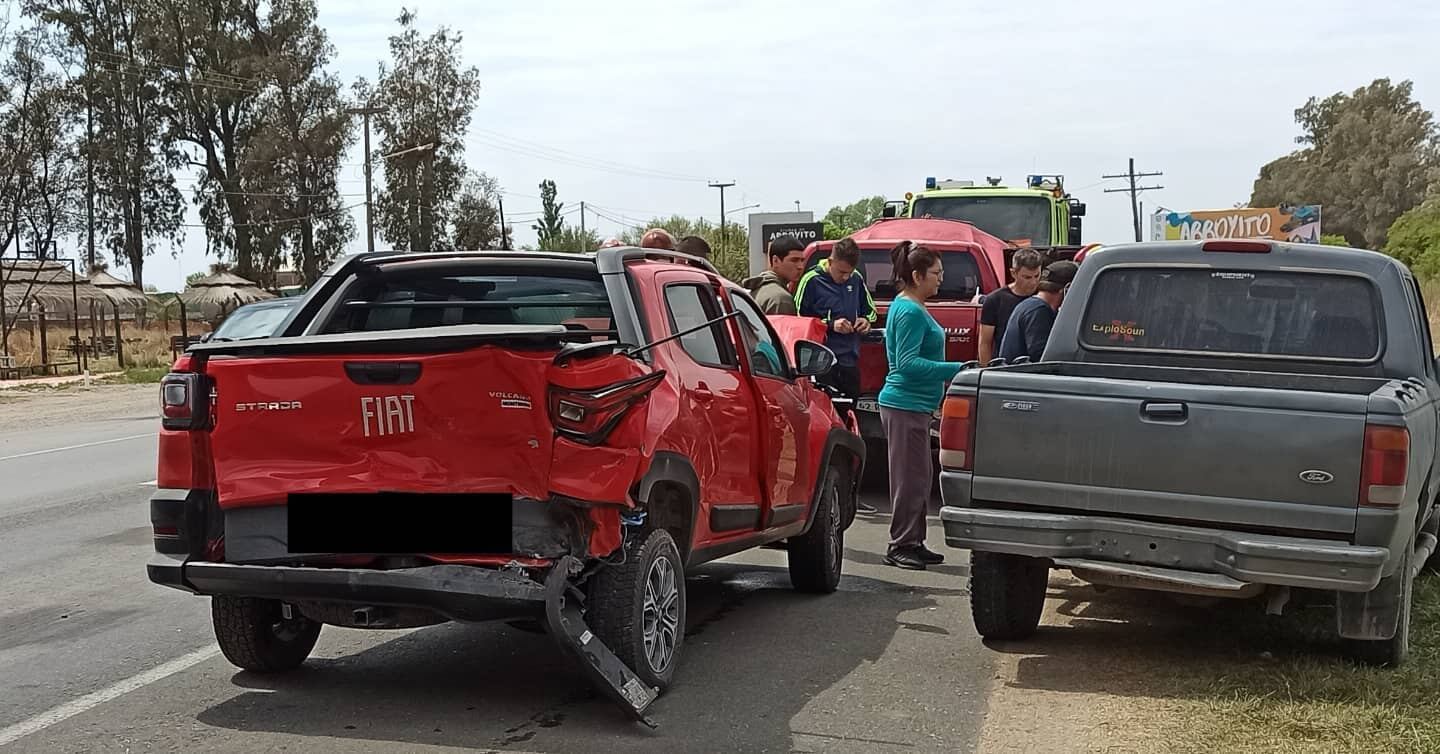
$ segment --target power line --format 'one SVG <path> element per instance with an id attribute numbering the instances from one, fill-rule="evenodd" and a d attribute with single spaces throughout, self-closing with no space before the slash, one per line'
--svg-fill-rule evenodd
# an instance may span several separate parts
<path id="1" fill-rule="evenodd" d="M 668 177 L 669 179 L 693 182 L 700 182 L 709 180 L 703 177 L 684 174 L 653 168 L 632 165 L 605 159 L 592 157 L 567 150 L 548 146 L 535 142 L 510 136 L 482 128 L 472 128 L 472 131 L 484 133 L 493 140 L 507 142 L 538 151 L 547 152 L 598 165 L 607 165 L 617 169 L 643 172 L 659 177 Z"/>
<path id="2" fill-rule="evenodd" d="M 321 219 L 335 216 L 365 206 L 363 202 L 336 209 L 332 211 L 270 221 L 261 221 L 246 223 L 233 223 L 223 227 L 233 228 L 268 227 L 317 219 Z M 180 227 L 209 229 L 205 224 L 181 224 Z"/>
<path id="3" fill-rule="evenodd" d="M 486 147 L 537 159 L 544 160 L 575 167 L 631 177 L 694 183 L 704 182 L 706 179 L 660 172 L 645 168 L 623 166 L 585 159 L 572 158 L 548 152 L 520 144 L 510 144 L 482 136 L 473 135 L 470 137 Z"/>
<path id="4" fill-rule="evenodd" d="M 1138 199 L 1138 195 L 1143 191 L 1163 189 L 1163 186 L 1148 186 L 1142 187 L 1137 184 L 1137 179 L 1145 177 L 1153 177 L 1162 176 L 1164 172 L 1155 172 L 1137 173 L 1135 169 L 1135 161 L 1133 157 L 1129 159 L 1127 174 L 1105 175 L 1101 178 L 1108 179 L 1126 178 L 1129 184 L 1127 188 L 1105 189 L 1105 193 L 1130 193 L 1134 234 L 1134 240 L 1138 242 L 1142 241 Z"/>

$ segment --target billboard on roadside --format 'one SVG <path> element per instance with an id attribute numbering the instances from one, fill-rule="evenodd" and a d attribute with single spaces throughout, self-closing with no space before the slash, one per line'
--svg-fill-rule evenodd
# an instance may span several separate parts
<path id="1" fill-rule="evenodd" d="M 823 236 L 823 225 L 815 223 L 813 213 L 809 211 L 796 212 L 753 213 L 748 216 L 749 226 L 748 238 L 750 249 L 750 261 L 749 270 L 752 275 L 758 274 L 769 266 L 764 254 L 766 245 L 773 235 L 786 234 L 795 235 L 807 244 L 817 238 L 807 238 L 817 226 L 822 228 L 818 235 Z"/>
<path id="2" fill-rule="evenodd" d="M 1157 213 L 1154 230 L 1157 234 L 1155 240 L 1202 240 L 1214 238 L 1258 238 L 1301 243 L 1318 243 L 1320 237 L 1321 205 L 1282 205 L 1268 208 L 1239 208 L 1182 212 Z"/>

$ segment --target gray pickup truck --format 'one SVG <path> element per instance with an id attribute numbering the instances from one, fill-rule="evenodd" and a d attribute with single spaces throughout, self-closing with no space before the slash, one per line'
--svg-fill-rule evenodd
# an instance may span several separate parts
<path id="1" fill-rule="evenodd" d="M 1332 600 L 1345 653 L 1368 664 L 1399 665 L 1407 655 L 1413 581 L 1437 547 L 1437 366 L 1420 286 L 1403 264 L 1375 252 L 1264 241 L 1215 240 L 1115 246 L 1088 256 L 1068 293 L 1041 362 L 962 371 L 951 383 L 941 414 L 942 521 L 948 546 L 971 550 L 972 612 L 978 632 L 989 639 L 1021 639 L 1037 630 L 1051 567 L 1099 586 L 1146 589 L 1200 596 L 1264 600 L 1275 615 L 1293 598 Z"/>

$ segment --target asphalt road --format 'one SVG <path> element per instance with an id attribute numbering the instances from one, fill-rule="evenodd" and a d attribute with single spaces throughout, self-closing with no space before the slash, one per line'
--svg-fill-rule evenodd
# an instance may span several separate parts
<path id="1" fill-rule="evenodd" d="M 154 474 L 155 446 L 148 404 L 121 403 L 112 417 L 32 430 L 0 429 L 0 752 L 191 750 L 218 751 L 412 751 L 458 749 L 517 752 L 968 751 L 976 742 L 995 661 L 970 626 L 962 553 L 949 551 L 951 563 L 920 574 L 882 564 L 887 517 L 859 518 L 848 534 L 846 572 L 839 593 L 818 598 L 790 591 L 782 552 L 760 550 L 708 565 L 690 576 L 688 636 L 676 685 L 651 708 L 659 730 L 633 725 L 593 692 L 544 635 L 509 624 L 446 625 L 397 633 L 326 628 L 311 661 L 297 673 L 272 678 L 239 672 L 218 655 L 209 626 L 208 600 L 152 586 L 143 571 L 150 549 L 147 500 Z M 943 550 L 937 526 L 931 546 Z"/>

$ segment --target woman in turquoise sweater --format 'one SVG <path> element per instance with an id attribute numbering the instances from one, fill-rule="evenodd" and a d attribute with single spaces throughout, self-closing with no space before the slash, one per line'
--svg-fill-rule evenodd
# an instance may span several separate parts
<path id="1" fill-rule="evenodd" d="M 888 368 L 885 383 L 878 397 L 882 423 L 887 440 L 892 517 L 886 562 L 905 569 L 924 570 L 928 565 L 942 563 L 945 557 L 925 547 L 927 509 L 933 480 L 930 440 L 931 417 L 941 404 L 947 383 L 960 371 L 961 363 L 945 361 L 945 336 L 942 329 L 926 309 L 923 301 L 936 295 L 944 276 L 940 257 L 929 248 L 905 240 L 891 251 L 894 277 L 899 293 L 889 308 L 884 331 Z"/>

